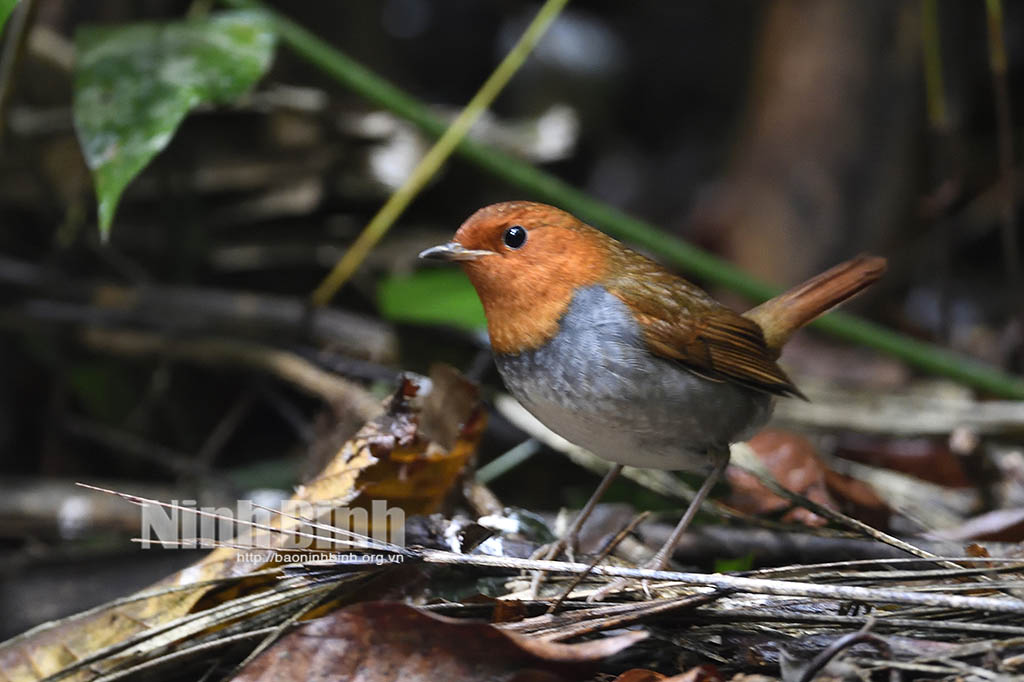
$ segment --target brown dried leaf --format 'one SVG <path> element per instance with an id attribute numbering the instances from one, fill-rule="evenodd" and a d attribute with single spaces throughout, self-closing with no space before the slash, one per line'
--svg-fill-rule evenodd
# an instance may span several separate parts
<path id="1" fill-rule="evenodd" d="M 824 478 L 824 467 L 818 458 L 811 443 L 806 439 L 796 434 L 782 430 L 766 429 L 755 436 L 748 443 L 780 484 L 789 490 L 799 493 L 824 506 L 835 509 L 836 504 L 827 491 Z M 791 506 L 789 502 L 771 492 L 753 475 L 731 466 L 727 471 L 727 477 L 732 489 L 727 504 L 748 514 L 768 514 L 781 511 Z M 828 521 L 809 511 L 797 506 L 785 514 L 784 520 L 802 523 L 811 526 L 824 526 Z"/>
<path id="2" fill-rule="evenodd" d="M 647 635 L 639 632 L 577 644 L 561 644 L 523 637 L 484 623 L 463 621 L 429 614 L 406 605 L 393 602 L 367 602 L 347 607 L 324 618 L 301 625 L 245 667 L 234 682 L 278 682 L 358 679 L 362 682 L 373 682 L 399 679 L 408 682 L 444 680 L 450 682 L 486 680 L 509 681 L 578 679 L 593 670 L 593 664 L 628 647 Z"/>
<path id="3" fill-rule="evenodd" d="M 630 669 L 617 676 L 612 682 L 661 682 L 665 680 L 666 676 L 655 671 L 644 669 Z"/>
<path id="4" fill-rule="evenodd" d="M 837 498 L 859 518 L 877 525 L 884 525 L 888 517 L 888 508 L 871 487 L 864 483 L 830 470 L 819 457 L 810 441 L 796 433 L 775 429 L 766 429 L 750 440 L 749 444 L 780 483 L 788 489 L 797 492 L 822 505 L 834 509 L 838 509 Z M 754 475 L 730 466 L 726 475 L 733 489 L 727 504 L 750 514 L 770 514 L 789 508 L 791 503 L 766 489 Z M 788 511 L 782 519 L 812 526 L 823 526 L 827 521 L 807 510 L 797 507 Z"/>
<path id="5" fill-rule="evenodd" d="M 457 434 L 453 447 L 448 451 L 419 434 L 420 405 L 416 401 L 421 388 L 412 378 L 405 378 L 383 414 L 367 423 L 340 451 L 314 480 L 298 489 L 291 500 L 310 504 L 357 507 L 378 499 L 404 509 L 407 514 L 435 512 L 451 489 L 482 436 L 485 419 L 477 400 L 476 388 L 467 382 L 454 380 L 450 370 L 441 369 L 427 400 L 461 408 L 444 414 L 435 408 L 433 419 L 446 423 L 436 428 Z M 56 672 L 97 651 L 127 639 L 143 631 L 243 594 L 266 588 L 271 579 L 264 576 L 241 581 L 229 589 L 212 592 L 209 586 L 142 599 L 47 625 L 25 636 L 0 643 L 0 682 L 33 682 Z M 242 561 L 239 550 L 219 547 L 193 565 L 155 584 L 156 588 L 180 586 L 227 577 L 243 576 L 266 566 L 265 562 Z M 274 547 L 286 544 L 280 535 L 252 533 L 253 543 Z M 276 520 L 282 529 L 294 529 L 302 524 L 286 518 Z M 75 681 L 94 678 L 92 672 L 82 672 L 64 679 Z M 355 529 L 373 534 L 373 529 Z M 216 596 L 204 601 L 208 592 Z"/>
<path id="6" fill-rule="evenodd" d="M 839 435 L 836 454 L 841 457 L 872 466 L 901 472 L 941 486 L 957 488 L 970 487 L 972 483 L 964 464 L 964 459 L 951 452 L 948 438 L 925 437 L 911 438 L 899 438 L 851 432 L 846 432 Z"/>
<path id="7" fill-rule="evenodd" d="M 631 669 L 619 675 L 611 682 L 722 682 L 723 679 L 715 666 L 711 665 L 701 665 L 693 668 L 683 673 L 669 677 L 658 672 L 644 669 Z"/>

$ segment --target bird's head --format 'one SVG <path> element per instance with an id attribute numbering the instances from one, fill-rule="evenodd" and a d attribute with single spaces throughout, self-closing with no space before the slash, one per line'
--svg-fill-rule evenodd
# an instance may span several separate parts
<path id="1" fill-rule="evenodd" d="M 480 298 L 487 316 L 492 346 L 498 353 L 516 353 L 539 347 L 557 333 L 558 324 L 577 289 L 600 282 L 606 275 L 610 262 L 609 254 L 618 243 L 569 214 L 555 207 L 531 202 L 515 201 L 496 204 L 480 209 L 462 224 L 450 242 L 420 252 L 419 257 L 457 262 L 464 269 Z"/>

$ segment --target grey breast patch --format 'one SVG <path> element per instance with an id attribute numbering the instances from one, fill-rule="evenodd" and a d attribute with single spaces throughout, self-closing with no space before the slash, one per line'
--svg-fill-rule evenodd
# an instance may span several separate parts
<path id="1" fill-rule="evenodd" d="M 635 466 L 706 471 L 714 464 L 707 455 L 709 449 L 721 450 L 763 424 L 771 413 L 772 397 L 725 382 L 715 382 L 693 374 L 677 363 L 652 356 L 644 347 L 639 329 L 627 306 L 601 286 L 592 286 L 578 290 L 562 320 L 558 334 L 542 348 L 520 354 L 496 356 L 497 366 L 510 392 L 543 423 L 558 434 L 608 460 Z"/>

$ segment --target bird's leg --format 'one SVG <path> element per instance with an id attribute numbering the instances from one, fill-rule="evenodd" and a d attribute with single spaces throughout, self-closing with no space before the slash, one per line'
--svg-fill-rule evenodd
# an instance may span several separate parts
<path id="1" fill-rule="evenodd" d="M 684 514 L 665 543 L 652 558 L 645 563 L 645 567 L 655 570 L 665 570 L 670 563 L 674 550 L 704 501 L 724 471 L 729 461 L 728 450 L 724 456 L 718 456 L 715 466 L 699 488 Z"/>
<path id="2" fill-rule="evenodd" d="M 607 490 L 623 469 L 623 465 L 615 464 L 607 472 L 599 485 L 564 535 L 556 542 L 549 546 L 543 556 L 541 560 L 551 560 L 555 559 L 568 548 L 573 552 L 578 540 L 578 535 L 583 525 Z M 531 585 L 531 594 L 536 595 L 545 573 L 538 570 L 534 575 Z"/>
<path id="3" fill-rule="evenodd" d="M 665 570 L 670 563 L 674 550 L 704 501 L 724 471 L 729 461 L 729 454 L 727 450 L 724 455 L 718 455 L 716 463 L 694 496 L 684 514 L 672 532 L 669 538 L 652 558 L 645 562 L 643 567 L 654 570 Z M 600 601 L 609 594 L 620 590 L 629 580 L 621 578 L 597 590 L 588 600 L 593 602 Z M 642 586 L 646 594 L 651 595 L 645 579 Z"/>

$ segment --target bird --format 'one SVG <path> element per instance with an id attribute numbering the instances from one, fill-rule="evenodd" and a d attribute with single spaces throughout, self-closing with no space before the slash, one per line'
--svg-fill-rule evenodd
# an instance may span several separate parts
<path id="1" fill-rule="evenodd" d="M 482 302 L 495 364 L 507 389 L 538 420 L 560 436 L 614 464 L 564 536 L 544 558 L 563 552 L 623 466 L 685 471 L 706 477 L 666 543 L 646 564 L 660 571 L 669 565 L 672 552 L 729 461 L 729 445 L 747 439 L 767 422 L 778 397 L 805 398 L 777 362 L 782 348 L 795 331 L 878 280 L 886 270 L 886 259 L 862 253 L 741 314 L 722 304 L 694 284 L 559 208 L 529 201 L 509 201 L 480 208 L 459 227 L 451 241 L 422 251 L 418 257 L 457 263 L 465 272 Z"/>

